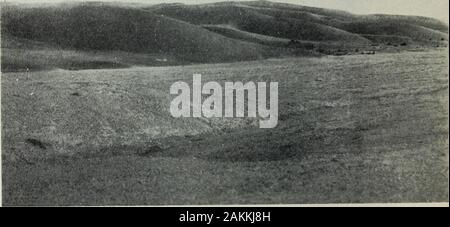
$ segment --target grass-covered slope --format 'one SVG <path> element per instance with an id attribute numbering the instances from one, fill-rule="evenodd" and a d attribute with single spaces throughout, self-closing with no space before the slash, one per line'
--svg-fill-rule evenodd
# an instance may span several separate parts
<path id="1" fill-rule="evenodd" d="M 444 23 L 431 18 L 412 16 L 380 15 L 354 15 L 343 11 L 324 9 L 264 1 L 251 1 L 249 2 L 230 2 L 200 5 L 164 4 L 151 7 L 147 9 L 161 15 L 165 15 L 195 24 L 206 24 L 211 25 L 228 24 L 245 31 L 282 38 L 315 41 L 332 41 L 364 43 L 368 41 L 364 35 L 379 35 L 408 37 L 415 41 L 448 41 L 448 26 Z"/>
<path id="2" fill-rule="evenodd" d="M 266 49 L 256 44 L 231 39 L 217 34 L 201 27 L 167 17 L 155 15 L 150 12 L 138 9 L 99 5 L 95 4 L 64 7 L 24 8 L 7 9 L 2 15 L 2 34 L 30 40 L 49 43 L 64 48 L 80 50 L 121 51 L 151 54 L 165 54 L 189 62 L 210 62 L 233 61 L 257 59 L 264 57 Z"/>
<path id="3" fill-rule="evenodd" d="M 210 25 L 225 24 L 230 25 L 242 30 L 249 32 L 281 38 L 305 40 L 356 42 L 368 42 L 363 37 L 344 31 L 340 29 L 323 24 L 317 23 L 311 20 L 303 20 L 296 18 L 266 14 L 264 10 L 254 9 L 236 4 L 223 4 L 201 5 L 169 5 L 161 5 L 148 9 L 157 14 L 175 18 L 195 24 L 206 24 Z"/>
<path id="4" fill-rule="evenodd" d="M 383 15 L 356 15 L 342 11 L 263 1 L 250 1 L 248 2 L 225 2 L 195 5 L 173 4 L 162 4 L 150 6 L 141 4 L 113 3 L 84 3 L 25 5 L 3 4 L 1 17 L 2 47 L 2 71 L 17 71 L 50 69 L 55 68 L 72 69 L 119 68 L 137 65 L 155 66 L 255 60 L 272 57 L 297 56 L 324 54 L 338 55 L 386 49 L 396 46 L 404 49 L 422 46 L 448 46 L 448 25 L 432 18 L 409 16 Z"/>

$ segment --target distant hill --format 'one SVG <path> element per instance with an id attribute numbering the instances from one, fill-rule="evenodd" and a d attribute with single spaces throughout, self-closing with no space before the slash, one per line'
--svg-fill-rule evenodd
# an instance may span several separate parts
<path id="1" fill-rule="evenodd" d="M 98 62 L 100 66 L 111 65 L 123 67 L 130 65 L 166 65 L 239 61 L 298 55 L 313 55 L 317 53 L 333 54 L 339 51 L 378 45 L 409 45 L 414 44 L 428 46 L 448 44 L 448 26 L 440 21 L 429 18 L 409 16 L 375 15 L 353 15 L 348 12 L 264 1 L 251 1 L 249 2 L 226 2 L 197 5 L 171 4 L 161 4 L 152 6 L 108 3 L 78 3 L 40 6 L 2 5 L 2 68 L 14 71 L 15 68 L 67 68 L 71 68 L 73 59 L 56 59 L 54 52 L 69 51 L 77 51 L 76 68 L 83 68 L 83 55 L 91 56 L 84 58 L 91 63 L 85 65 L 90 68 Z M 47 59 L 46 61 L 23 63 L 31 52 L 34 58 Z M 101 52 L 103 57 L 93 58 L 93 52 Z M 36 52 L 40 47 L 48 45 L 45 51 Z"/>
<path id="2" fill-rule="evenodd" d="M 362 43 L 370 42 L 362 37 L 328 25 L 317 23 L 312 20 L 304 20 L 292 17 L 286 17 L 281 13 L 278 15 L 267 14 L 265 10 L 260 10 L 247 7 L 238 3 L 229 3 L 227 4 L 191 5 L 164 5 L 148 8 L 148 10 L 156 14 L 167 16 L 199 25 L 209 24 L 210 25 L 224 24 L 235 27 L 241 30 L 254 33 L 281 38 L 304 40 L 329 41 L 355 42 Z"/>
<path id="3" fill-rule="evenodd" d="M 264 47 L 251 43 L 230 39 L 212 32 L 204 28 L 171 18 L 155 15 L 147 11 L 131 8 L 126 8 L 90 4 L 66 8 L 39 8 L 17 9 L 6 11 L 2 16 L 3 25 L 2 32 L 17 37 L 56 44 L 63 47 L 84 50 L 116 50 L 143 53 L 166 53 L 177 57 L 181 59 L 196 62 L 208 62 L 256 59 L 264 57 Z"/>
<path id="4" fill-rule="evenodd" d="M 315 41 L 332 41 L 364 43 L 370 42 L 364 35 L 392 35 L 408 37 L 415 41 L 439 41 L 448 40 L 448 26 L 444 23 L 432 18 L 409 16 L 381 15 L 354 15 L 343 11 L 324 9 L 264 1 L 251 1 L 249 2 L 229 2 L 199 5 L 163 4 L 147 8 L 150 12 L 175 18 L 195 24 L 206 24 L 210 25 L 225 24 L 232 26 L 244 31 L 282 38 Z"/>

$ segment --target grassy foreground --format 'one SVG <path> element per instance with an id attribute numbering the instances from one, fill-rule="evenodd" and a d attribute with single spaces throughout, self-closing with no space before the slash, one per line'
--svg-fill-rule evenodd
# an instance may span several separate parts
<path id="1" fill-rule="evenodd" d="M 448 201 L 448 65 L 447 52 L 437 51 L 315 58 L 297 58 L 223 64 L 168 67 L 147 67 L 109 70 L 51 71 L 2 73 L 2 110 L 3 205 L 128 205 L 183 204 L 241 204 L 395 202 L 437 202 Z M 257 129 L 257 121 L 250 119 L 172 119 L 168 110 L 170 102 L 169 87 L 175 81 L 192 81 L 192 73 L 202 73 L 204 81 L 277 81 L 280 85 L 280 124 L 275 130 Z"/>

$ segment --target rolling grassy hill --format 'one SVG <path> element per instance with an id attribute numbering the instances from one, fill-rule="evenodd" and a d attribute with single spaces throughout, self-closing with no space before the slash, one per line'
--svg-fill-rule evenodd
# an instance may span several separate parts
<path id="1" fill-rule="evenodd" d="M 355 42 L 364 42 L 368 41 L 362 37 L 327 25 L 316 23 L 310 20 L 301 20 L 296 18 L 284 17 L 282 16 L 278 17 L 267 14 L 262 11 L 239 5 L 238 3 L 229 3 L 231 4 L 192 5 L 162 5 L 150 8 L 148 10 L 157 14 L 163 15 L 175 18 L 195 24 L 227 24 L 248 32 L 256 33 L 281 38 L 307 40 Z"/>
<path id="2" fill-rule="evenodd" d="M 289 44 L 290 40 L 291 39 L 272 37 L 274 36 L 269 36 L 243 31 L 228 25 L 203 25 L 203 27 L 209 30 L 228 37 L 235 39 L 242 40 L 255 43 L 271 46 L 285 47 Z"/>
<path id="3" fill-rule="evenodd" d="M 354 15 L 343 11 L 323 9 L 263 1 L 232 2 L 198 5 L 164 4 L 151 7 L 147 9 L 158 14 L 172 17 L 195 24 L 228 24 L 245 31 L 283 38 L 316 41 L 334 41 L 363 43 L 369 41 L 361 35 L 392 35 L 408 37 L 416 41 L 441 41 L 448 40 L 448 26 L 444 23 L 431 18 L 408 16 L 382 15 Z"/>
<path id="4" fill-rule="evenodd" d="M 51 43 L 67 48 L 72 48 L 82 50 L 101 50 L 108 51 L 112 50 L 142 53 L 165 53 L 176 56 L 182 59 L 201 62 L 214 61 L 241 60 L 262 57 L 265 49 L 255 44 L 241 42 L 224 37 L 197 26 L 173 19 L 156 15 L 139 9 L 125 8 L 92 4 L 88 4 L 67 8 L 43 8 L 17 9 L 5 12 L 2 19 L 3 23 L 3 32 L 17 37 Z"/>
<path id="5" fill-rule="evenodd" d="M 448 26 L 440 21 L 429 18 L 409 16 L 377 15 L 354 15 L 347 12 L 263 1 L 252 1 L 248 2 L 226 2 L 196 5 L 173 4 L 147 5 L 108 3 L 79 3 L 32 6 L 2 4 L 2 71 L 36 70 L 56 68 L 73 69 L 126 67 L 136 65 L 148 65 L 152 66 L 256 60 L 271 57 L 298 56 L 324 54 L 343 54 L 371 48 L 375 45 L 404 46 L 435 46 L 444 46 L 448 44 Z"/>

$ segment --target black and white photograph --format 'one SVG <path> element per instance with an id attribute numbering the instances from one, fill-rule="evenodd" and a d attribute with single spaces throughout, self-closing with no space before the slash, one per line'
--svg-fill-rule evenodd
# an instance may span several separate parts
<path id="1" fill-rule="evenodd" d="M 67 1 L 56 0 L 1 0 L 1 206 L 31 206 L 333 206 L 449 206 L 449 2 L 445 0 L 198 0 Z M 253 212 L 253 221 L 270 216 Z M 188 211 L 180 216 L 180 222 L 190 220 Z M 215 217 L 206 215 L 201 221 L 211 222 Z"/>

